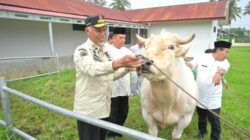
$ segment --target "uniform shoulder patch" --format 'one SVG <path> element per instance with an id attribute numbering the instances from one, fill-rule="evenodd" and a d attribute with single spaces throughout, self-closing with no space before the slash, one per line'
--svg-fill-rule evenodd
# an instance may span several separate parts
<path id="1" fill-rule="evenodd" d="M 83 49 L 80 49 L 78 50 L 80 54 L 80 56 L 84 56 L 88 55 L 88 54 L 87 50 L 82 48 Z"/>

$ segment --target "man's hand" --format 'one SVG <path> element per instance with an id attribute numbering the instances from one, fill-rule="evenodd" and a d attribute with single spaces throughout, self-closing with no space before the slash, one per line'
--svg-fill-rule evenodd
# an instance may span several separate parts
<path id="1" fill-rule="evenodd" d="M 219 69 L 218 69 L 213 78 L 213 81 L 212 82 L 215 86 L 219 84 L 222 79 L 225 72 L 225 70 L 221 68 Z"/>
<path id="2" fill-rule="evenodd" d="M 185 62 L 185 63 L 191 70 L 193 68 L 192 64 L 188 62 Z"/>
<path id="3" fill-rule="evenodd" d="M 222 75 L 218 72 L 216 72 L 213 78 L 212 84 L 213 83 L 216 87 L 216 85 L 220 85 L 219 84 L 222 79 Z"/>
<path id="4" fill-rule="evenodd" d="M 113 61 L 113 68 L 114 70 L 118 69 L 122 67 L 124 67 L 128 69 L 133 69 L 138 67 L 141 66 L 141 62 L 138 56 L 137 58 L 135 55 L 127 55 L 119 59 Z"/>

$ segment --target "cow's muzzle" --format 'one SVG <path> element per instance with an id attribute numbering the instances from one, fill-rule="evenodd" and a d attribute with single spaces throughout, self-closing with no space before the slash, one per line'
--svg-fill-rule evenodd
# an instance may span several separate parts
<path id="1" fill-rule="evenodd" d="M 153 73 L 150 71 L 150 67 L 153 63 L 153 60 L 150 59 L 142 55 L 139 55 L 137 56 L 141 58 L 141 63 L 142 63 L 140 67 L 137 68 L 137 74 L 140 75 L 142 73 L 147 73 L 145 74 Z"/>

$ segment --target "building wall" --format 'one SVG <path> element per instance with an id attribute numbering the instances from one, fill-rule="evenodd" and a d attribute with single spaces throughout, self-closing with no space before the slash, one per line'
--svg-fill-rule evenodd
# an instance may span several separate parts
<path id="1" fill-rule="evenodd" d="M 219 26 L 219 22 L 217 21 L 212 21 L 212 24 L 210 32 L 211 33 L 211 37 L 210 42 L 211 42 L 209 48 L 213 49 L 214 47 L 214 42 L 217 40 L 218 30 L 220 27 Z"/>
<path id="2" fill-rule="evenodd" d="M 48 23 L 46 22 L 27 21 L 23 20 L 5 19 L 0 19 L 0 58 L 13 57 L 20 57 L 43 56 L 51 56 L 51 51 L 49 38 L 49 34 Z M 54 46 L 55 52 L 59 55 L 72 55 L 76 46 L 84 42 L 86 36 L 83 31 L 73 31 L 71 24 L 62 24 L 56 23 L 52 25 L 53 30 Z"/>
<path id="3" fill-rule="evenodd" d="M 189 21 L 191 22 L 175 22 L 163 23 L 151 24 L 149 28 L 149 36 L 152 34 L 160 34 L 162 30 L 173 33 L 177 33 L 179 36 L 184 38 L 189 36 L 193 33 L 197 34 L 196 35 L 193 41 L 188 44 L 184 45 L 186 47 L 190 47 L 190 49 L 187 55 L 189 57 L 193 57 L 198 54 L 198 53 L 203 52 L 208 48 L 210 48 L 212 40 L 213 40 L 211 32 L 212 26 L 212 22 L 210 21 L 199 21 L 193 22 Z"/>
<path id="4" fill-rule="evenodd" d="M 42 58 L 23 59 L 2 59 L 0 62 L 0 73 L 1 77 L 4 77 L 9 80 L 10 79 L 20 78 L 24 77 L 29 76 L 51 72 L 57 71 L 59 70 L 57 58 L 55 57 L 46 57 Z"/>
<path id="5" fill-rule="evenodd" d="M 71 55 L 67 56 L 51 57 L 35 57 L 31 58 L 7 59 L 1 59 L 0 62 L 0 77 L 4 77 L 9 80 L 12 79 L 21 78 L 25 77 L 32 76 L 39 74 L 49 73 L 62 70 L 62 69 L 66 69 L 73 68 L 74 66 L 73 60 L 73 56 Z"/>
<path id="6" fill-rule="evenodd" d="M 24 21 L 20 20 L 6 19 L 0 19 L 0 50 L 0 58 L 8 57 L 12 57 L 33 56 L 37 56 L 48 55 L 50 54 L 50 50 L 48 34 L 48 28 L 46 23 L 40 22 Z"/>
<path id="7" fill-rule="evenodd" d="M 51 25 L 53 26 L 53 30 L 54 42 L 55 52 L 59 54 L 58 55 L 62 56 L 63 55 L 73 55 L 75 48 L 79 45 L 85 42 L 87 37 L 84 31 L 73 31 L 72 26 L 71 24 L 57 24 L 59 23 Z"/>
<path id="8" fill-rule="evenodd" d="M 53 37 L 54 43 L 54 47 L 55 53 L 60 57 L 45 57 L 48 56 L 56 56 L 51 54 L 51 50 L 49 37 L 49 33 L 48 22 L 41 22 L 20 20 L 6 19 L 0 19 L 0 75 L 9 79 L 25 77 L 43 73 L 52 72 L 63 69 L 71 68 L 74 67 L 73 58 L 73 54 L 76 47 L 81 44 L 86 40 L 86 36 L 84 31 L 73 31 L 71 24 L 66 24 L 52 23 Z"/>

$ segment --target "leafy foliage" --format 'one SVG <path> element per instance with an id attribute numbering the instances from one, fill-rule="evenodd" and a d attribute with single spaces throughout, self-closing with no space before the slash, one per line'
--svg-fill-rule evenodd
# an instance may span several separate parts
<path id="1" fill-rule="evenodd" d="M 230 24 L 232 20 L 236 21 L 237 16 L 239 18 L 241 18 L 240 13 L 241 15 L 241 11 L 242 11 L 240 7 L 238 7 L 237 2 L 239 2 L 239 0 L 230 0 L 229 11 L 229 22 Z M 210 2 L 213 2 L 217 0 L 215 0 L 210 0 Z M 218 0 L 221 1 L 223 0 Z"/>
<path id="2" fill-rule="evenodd" d="M 130 9 L 131 5 L 132 4 L 128 1 L 130 0 L 112 0 L 112 2 L 109 6 L 110 8 L 119 10 L 123 10 Z"/>
<path id="3" fill-rule="evenodd" d="M 249 1 L 244 10 L 244 13 L 242 14 L 246 15 L 250 15 L 250 3 Z"/>
<path id="4" fill-rule="evenodd" d="M 102 6 L 102 7 L 106 6 L 107 3 L 106 0 L 86 0 L 88 1 L 96 4 L 97 5 Z"/>
<path id="5" fill-rule="evenodd" d="M 250 43 L 250 30 L 245 29 L 247 28 L 242 28 L 238 27 L 240 28 L 234 28 L 226 29 L 222 29 L 229 33 L 233 34 L 234 35 L 233 38 L 237 41 L 235 42 L 246 43 Z M 229 35 L 224 35 L 227 36 Z"/>
<path id="6" fill-rule="evenodd" d="M 229 14 L 230 24 L 232 20 L 236 21 L 237 16 L 239 18 L 241 18 L 240 13 L 241 15 L 241 11 L 242 11 L 240 7 L 238 7 L 237 2 L 239 2 L 239 0 L 230 0 L 229 10 Z"/>

